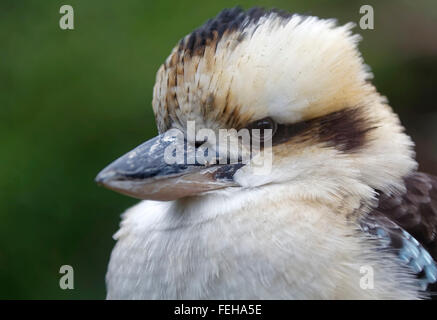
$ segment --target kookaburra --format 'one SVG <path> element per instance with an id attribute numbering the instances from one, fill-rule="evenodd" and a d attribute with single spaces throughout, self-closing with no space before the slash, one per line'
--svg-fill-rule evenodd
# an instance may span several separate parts
<path id="1" fill-rule="evenodd" d="M 356 47 L 360 38 L 351 32 L 352 24 L 337 26 L 335 21 L 254 8 L 247 11 L 236 8 L 225 10 L 180 41 L 157 73 L 152 105 L 160 135 L 146 142 L 108 166 L 95 179 L 110 189 L 144 200 L 124 213 L 120 229 L 113 237 L 118 241 L 112 253 L 106 277 L 108 299 L 408 299 L 429 298 L 436 289 L 437 267 L 437 178 L 417 171 L 413 143 L 384 97 L 380 95 L 370 81 L 372 75 Z M 220 129 L 269 128 L 271 133 L 271 168 L 268 173 L 258 175 L 252 162 L 214 163 L 167 163 L 164 150 L 174 141 L 164 135 L 170 130 L 177 130 L 187 137 L 187 122 L 195 121 L 195 130 L 208 129 L 218 133 Z M 183 138 L 182 152 L 199 148 L 209 140 Z M 269 153 L 259 152 L 255 157 L 262 160 Z"/>

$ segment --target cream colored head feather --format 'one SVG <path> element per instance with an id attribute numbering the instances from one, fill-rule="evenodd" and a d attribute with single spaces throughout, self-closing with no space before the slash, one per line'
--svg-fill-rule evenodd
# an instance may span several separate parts
<path id="1" fill-rule="evenodd" d="M 172 127 L 185 130 L 187 120 L 195 120 L 197 128 L 242 128 L 256 120 L 269 117 L 280 124 L 291 125 L 307 121 L 311 124 L 309 128 L 273 148 L 274 161 L 272 174 L 263 178 L 253 176 L 249 165 L 239 170 L 235 176 L 239 183 L 247 187 L 275 183 L 304 181 L 305 189 L 311 194 L 319 192 L 312 185 L 316 180 L 320 184 L 327 183 L 326 188 L 330 193 L 334 187 L 351 185 L 349 178 L 363 182 L 368 186 L 389 192 L 402 188 L 401 178 L 416 167 L 411 139 L 405 135 L 397 117 L 369 81 L 373 76 L 357 48 L 360 37 L 351 32 L 353 23 L 338 27 L 335 21 L 259 9 L 252 9 L 246 12 L 236 8 L 222 11 L 219 15 L 180 41 L 158 72 L 154 91 L 153 106 L 159 131 L 163 132 Z"/>
<path id="2" fill-rule="evenodd" d="M 322 20 L 315 17 L 306 17 L 298 15 L 286 15 L 272 11 L 267 12 L 257 9 L 247 12 L 234 9 L 223 12 L 213 20 L 184 38 L 179 45 L 175 47 L 165 63 L 158 71 L 154 94 L 153 105 L 160 132 L 173 125 L 181 125 L 188 120 L 202 121 L 205 126 L 213 126 L 218 122 L 229 127 L 241 126 L 251 121 L 268 116 L 281 123 L 289 123 L 321 116 L 346 107 L 366 104 L 369 96 L 374 90 L 366 81 L 372 77 L 364 63 L 356 47 L 360 37 L 351 33 L 352 23 L 337 28 L 334 20 Z M 224 29 L 220 35 L 219 27 Z"/>

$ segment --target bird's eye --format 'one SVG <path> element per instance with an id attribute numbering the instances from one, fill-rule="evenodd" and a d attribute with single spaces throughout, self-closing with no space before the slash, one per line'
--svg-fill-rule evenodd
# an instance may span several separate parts
<path id="1" fill-rule="evenodd" d="M 246 127 L 248 128 L 251 133 L 252 136 L 252 130 L 255 129 L 259 129 L 259 136 L 261 141 L 263 141 L 270 137 L 271 138 L 273 137 L 277 129 L 277 124 L 274 120 L 269 117 L 267 117 L 253 122 Z M 271 135 L 270 132 L 265 130 L 271 130 Z"/>
<path id="2" fill-rule="evenodd" d="M 202 140 L 200 141 L 195 141 L 195 148 L 197 149 L 201 146 L 206 142 L 206 140 Z"/>

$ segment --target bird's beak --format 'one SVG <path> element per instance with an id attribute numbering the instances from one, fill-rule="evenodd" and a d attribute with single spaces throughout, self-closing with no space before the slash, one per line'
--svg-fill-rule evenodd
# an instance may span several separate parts
<path id="1" fill-rule="evenodd" d="M 234 186 L 238 186 L 233 180 L 234 174 L 243 164 L 208 165 L 201 164 L 196 161 L 188 161 L 191 147 L 183 143 L 182 152 L 184 156 L 183 163 L 168 164 L 168 156 L 174 148 L 173 144 L 178 143 L 177 138 L 164 133 L 142 144 L 113 162 L 101 171 L 96 178 L 96 182 L 110 189 L 135 198 L 167 201 L 194 195 L 208 191 Z"/>

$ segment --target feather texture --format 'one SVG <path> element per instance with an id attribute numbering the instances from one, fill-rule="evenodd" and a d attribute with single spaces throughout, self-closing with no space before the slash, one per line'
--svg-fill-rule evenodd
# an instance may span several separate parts
<path id="1" fill-rule="evenodd" d="M 404 179 L 406 191 L 402 194 L 393 194 L 379 193 L 379 205 L 362 220 L 362 229 L 386 242 L 386 246 L 393 249 L 398 255 L 401 261 L 409 266 L 420 278 L 424 288 L 434 295 L 437 291 L 437 266 L 435 260 L 437 260 L 437 177 L 419 172 L 415 172 Z"/>

